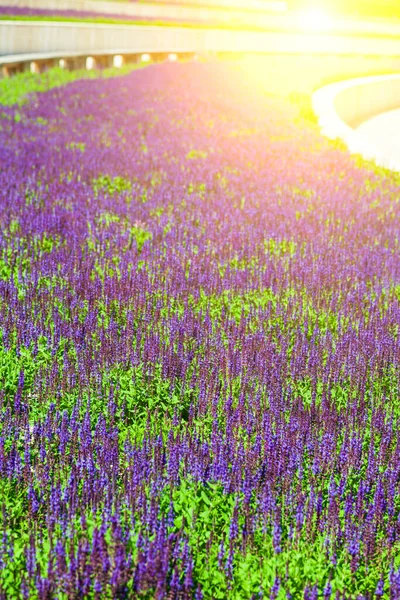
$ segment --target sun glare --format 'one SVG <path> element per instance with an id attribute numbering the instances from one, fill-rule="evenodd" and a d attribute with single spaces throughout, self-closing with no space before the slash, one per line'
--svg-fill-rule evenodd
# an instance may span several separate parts
<path id="1" fill-rule="evenodd" d="M 318 8 L 310 8 L 299 13 L 298 19 L 300 28 L 307 31 L 322 32 L 329 31 L 333 26 L 334 20 L 331 14 L 325 10 Z"/>
<path id="2" fill-rule="evenodd" d="M 90 56 L 86 58 L 86 70 L 90 70 L 94 69 L 95 65 L 95 59 L 92 57 Z"/>
<path id="3" fill-rule="evenodd" d="M 124 57 L 121 55 L 114 55 L 113 58 L 113 66 L 116 68 L 120 68 L 123 66 L 124 62 Z"/>

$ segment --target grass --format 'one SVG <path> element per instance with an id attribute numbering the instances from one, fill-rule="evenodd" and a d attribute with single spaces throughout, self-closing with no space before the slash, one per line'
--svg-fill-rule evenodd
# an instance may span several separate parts
<path id="1" fill-rule="evenodd" d="M 100 78 L 121 76 L 134 70 L 145 66 L 145 63 L 136 63 L 123 66 L 122 68 L 109 68 L 102 70 L 89 70 L 81 69 L 70 71 L 57 67 L 50 69 L 46 72 L 40 74 L 27 72 L 18 74 L 12 77 L 0 80 L 0 105 L 6 106 L 21 105 L 27 102 L 31 94 L 42 92 L 82 79 L 96 79 Z"/>

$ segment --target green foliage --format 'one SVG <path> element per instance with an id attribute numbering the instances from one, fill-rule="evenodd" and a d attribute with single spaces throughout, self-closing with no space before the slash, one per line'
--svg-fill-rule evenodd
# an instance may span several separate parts
<path id="1" fill-rule="evenodd" d="M 113 213 L 109 212 L 102 212 L 99 217 L 98 220 L 99 225 L 104 226 L 107 228 L 113 223 L 120 223 L 121 220 L 119 216 Z"/>
<path id="2" fill-rule="evenodd" d="M 86 148 L 86 144 L 85 143 L 75 142 L 70 142 L 67 146 L 69 149 L 74 150 L 76 149 L 83 153 L 84 152 Z"/>
<path id="3" fill-rule="evenodd" d="M 34 393 L 34 382 L 37 375 L 51 364 L 52 360 L 52 354 L 48 344 L 48 340 L 44 337 L 39 338 L 37 345 L 34 349 L 33 344 L 30 347 L 22 346 L 17 353 L 16 344 L 16 336 L 6 345 L 1 335 L 0 344 L 0 385 L 4 393 L 4 398 L 7 406 L 9 403 L 13 407 L 14 400 L 21 374 L 23 374 L 24 381 L 23 386 L 24 393 L 29 395 L 30 399 L 29 407 L 33 421 L 40 413 L 40 403 L 38 402 Z"/>
<path id="4" fill-rule="evenodd" d="M 148 231 L 143 227 L 139 224 L 135 224 L 134 226 L 130 228 L 129 233 L 130 238 L 129 239 L 129 247 L 132 247 L 133 242 L 135 242 L 139 254 L 141 252 L 145 243 L 145 242 L 152 239 L 152 233 Z"/>
<path id="5" fill-rule="evenodd" d="M 264 241 L 265 254 L 279 257 L 287 255 L 292 257 L 296 251 L 296 243 L 291 240 L 277 240 L 270 238 Z"/>
<path id="6" fill-rule="evenodd" d="M 318 584 L 320 589 L 331 581 L 333 594 L 344 589 L 353 590 L 347 597 L 354 600 L 367 589 L 371 593 L 375 590 L 381 574 L 374 570 L 361 570 L 356 578 L 351 569 L 348 554 L 344 550 L 334 562 L 324 534 L 313 540 L 308 539 L 306 528 L 300 539 L 296 536 L 291 542 L 289 538 L 289 519 L 282 518 L 282 537 L 285 541 L 280 551 L 273 547 L 272 524 L 260 524 L 248 548 L 240 546 L 235 538 L 231 539 L 230 530 L 233 521 L 236 517 L 239 532 L 246 524 L 246 514 L 250 515 L 256 504 L 256 498 L 246 507 L 243 499 L 224 491 L 222 484 L 217 482 L 205 484 L 182 479 L 177 486 L 165 488 L 161 499 L 161 511 L 167 516 L 172 505 L 174 514 L 172 533 L 183 532 L 188 538 L 194 562 L 194 581 L 201 584 L 205 599 L 239 600 L 256 596 L 260 593 L 267 598 L 276 578 L 282 582 L 278 598 L 284 600 L 290 592 L 292 598 L 302 598 L 304 587 Z M 381 564 L 388 568 L 386 556 L 381 555 Z M 231 559 L 232 571 L 229 576 L 228 563 Z"/>
<path id="7" fill-rule="evenodd" d="M 208 153 L 204 151 L 198 150 L 191 150 L 186 156 L 187 159 L 192 160 L 200 159 L 204 159 L 207 157 Z"/>
<path id="8" fill-rule="evenodd" d="M 311 95 L 300 92 L 295 91 L 290 93 L 289 97 L 289 101 L 293 104 L 298 107 L 299 113 L 300 118 L 307 121 L 310 124 L 317 125 L 318 121 L 316 116 L 312 107 Z"/>
<path id="9" fill-rule="evenodd" d="M 116 389 L 116 393 L 122 408 L 122 417 L 124 425 L 128 427 L 135 425 L 144 424 L 150 415 L 156 415 L 160 420 L 166 416 L 172 418 L 176 410 L 182 419 L 187 419 L 190 405 L 194 393 L 192 389 L 185 388 L 184 382 L 180 381 L 172 382 L 162 377 L 162 368 L 159 364 L 151 373 L 141 365 L 127 368 L 122 365 L 114 365 L 104 376 L 104 384 L 107 389 L 111 386 Z"/>
<path id="10" fill-rule="evenodd" d="M 21 282 L 27 274 L 31 272 L 33 266 L 43 255 L 48 254 L 59 248 L 62 242 L 59 236 L 51 236 L 45 232 L 40 236 L 35 236 L 30 239 L 22 237 L 14 239 L 14 243 L 3 247 L 0 257 L 0 280 L 6 281 L 13 279 L 15 284 L 22 293 L 25 285 Z M 19 228 L 18 220 L 13 220 L 10 225 L 10 233 L 12 234 L 17 232 Z M 17 254 L 15 248 L 17 240 L 19 249 Z"/>
<path id="11" fill-rule="evenodd" d="M 108 175 L 100 175 L 99 177 L 93 180 L 93 189 L 97 195 L 100 191 L 104 191 L 111 196 L 115 194 L 124 192 L 132 190 L 132 183 L 128 180 L 120 176 L 112 177 Z"/>
<path id="12" fill-rule="evenodd" d="M 139 63 L 126 66 L 120 69 L 115 68 L 111 68 L 101 71 L 81 69 L 70 71 L 56 67 L 40 74 L 27 72 L 19 73 L 10 78 L 5 78 L 0 80 L 0 105 L 4 105 L 8 106 L 25 104 L 29 99 L 29 95 L 47 91 L 53 88 L 65 85 L 71 82 L 82 79 L 93 79 L 105 77 L 114 77 L 123 75 L 143 65 Z M 15 117 L 16 122 L 20 119 L 20 115 L 16 112 Z M 42 121 L 41 125 L 46 125 Z M 82 150 L 78 145 L 76 147 Z"/>

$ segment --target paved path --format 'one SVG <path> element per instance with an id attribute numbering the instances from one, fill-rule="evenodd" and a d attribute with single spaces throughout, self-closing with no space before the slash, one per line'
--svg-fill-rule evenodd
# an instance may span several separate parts
<path id="1" fill-rule="evenodd" d="M 356 131 L 363 136 L 364 140 L 368 142 L 369 145 L 374 146 L 379 155 L 386 158 L 387 162 L 395 166 L 400 170 L 400 108 L 378 115 L 368 120 L 357 127 Z"/>

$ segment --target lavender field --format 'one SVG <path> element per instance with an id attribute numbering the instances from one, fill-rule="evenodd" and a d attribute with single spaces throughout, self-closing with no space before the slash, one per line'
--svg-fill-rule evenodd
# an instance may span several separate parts
<path id="1" fill-rule="evenodd" d="M 5 599 L 260 599 L 400 599 L 400 459 L 399 422 L 400 338 L 400 178 L 363 162 L 321 137 L 316 126 L 293 105 L 266 94 L 232 62 L 156 64 L 119 78 L 76 81 L 29 97 L 25 104 L 0 107 L 0 598 Z"/>

